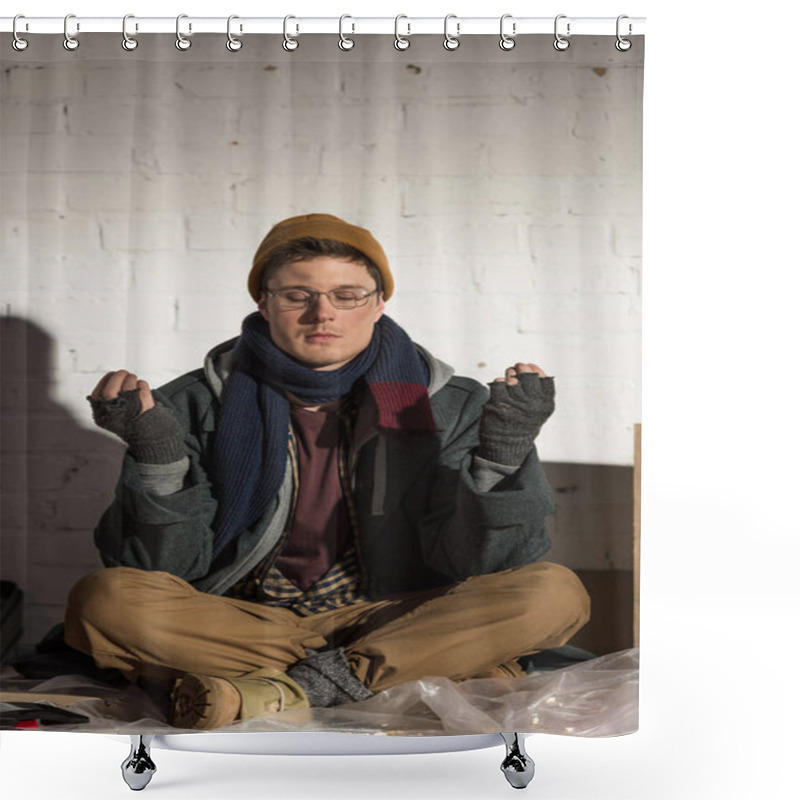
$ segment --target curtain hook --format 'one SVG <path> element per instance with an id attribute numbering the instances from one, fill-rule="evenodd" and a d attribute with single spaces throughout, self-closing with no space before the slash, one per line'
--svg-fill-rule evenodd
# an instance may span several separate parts
<path id="1" fill-rule="evenodd" d="M 559 25 L 559 20 L 568 18 L 565 14 L 560 14 L 555 17 L 554 30 L 555 39 L 554 44 L 555 49 L 559 51 L 565 51 L 569 46 L 569 41 L 560 34 L 558 29 Z M 567 36 L 569 36 L 571 32 L 571 26 L 569 22 L 567 22 L 566 31 Z"/>
<path id="2" fill-rule="evenodd" d="M 620 32 L 621 26 L 620 24 L 623 19 L 629 19 L 628 15 L 621 15 L 617 18 L 616 25 L 616 34 L 617 40 L 615 44 L 616 49 L 621 52 L 625 52 L 631 48 L 632 42 L 628 39 L 622 37 Z M 628 35 L 632 35 L 632 26 L 630 22 L 628 24 Z"/>
<path id="3" fill-rule="evenodd" d="M 339 24 L 339 37 L 340 37 L 338 45 L 341 50 L 348 51 L 352 49 L 355 43 L 353 39 L 345 37 L 343 31 L 343 24 L 345 19 L 352 19 L 351 15 L 345 14 L 340 17 Z M 351 32 L 355 32 L 355 23 L 352 23 L 352 28 Z"/>
<path id="4" fill-rule="evenodd" d="M 283 32 L 284 40 L 282 45 L 285 50 L 290 52 L 295 50 L 300 46 L 296 36 L 290 36 L 288 32 L 288 21 L 296 19 L 297 18 L 291 15 L 287 15 L 284 19 Z M 298 34 L 299 32 L 299 24 L 295 27 Z"/>
<path id="5" fill-rule="evenodd" d="M 17 30 L 17 20 L 27 18 L 23 15 L 19 14 L 13 18 L 12 30 L 13 36 L 12 45 L 15 50 L 22 51 L 28 47 L 29 43 L 26 39 L 21 38 Z M 27 31 L 28 27 L 27 22 L 25 25 Z"/>
<path id="6" fill-rule="evenodd" d="M 399 23 L 400 19 L 408 19 L 406 15 L 398 15 L 395 19 L 395 38 L 394 47 L 399 51 L 407 50 L 410 46 L 410 39 L 400 36 L 399 31 Z M 410 23 L 407 23 L 407 32 L 406 36 L 411 36 Z"/>
<path id="7" fill-rule="evenodd" d="M 66 14 L 64 21 L 64 38 L 63 47 L 69 51 L 73 51 L 78 48 L 79 44 L 78 39 L 70 35 L 68 29 L 68 23 L 71 18 L 76 18 L 76 14 Z M 80 31 L 79 23 L 76 23 L 76 32 Z"/>
<path id="8" fill-rule="evenodd" d="M 226 46 L 229 51 L 235 52 L 241 49 L 243 45 L 242 41 L 238 38 L 233 36 L 231 29 L 231 24 L 234 19 L 239 19 L 238 15 L 232 15 L 228 17 L 227 26 L 227 39 Z M 244 26 L 240 25 L 239 29 L 241 34 Z"/>
<path id="9" fill-rule="evenodd" d="M 191 45 L 191 40 L 182 34 L 180 28 L 181 19 L 188 18 L 188 14 L 178 14 L 176 21 L 176 48 L 182 51 L 188 50 Z M 190 22 L 189 25 L 189 32 L 191 33 L 192 26 Z"/>
<path id="10" fill-rule="evenodd" d="M 122 35 L 123 37 L 121 45 L 126 51 L 133 51 L 138 45 L 138 40 L 127 32 L 127 22 L 129 19 L 136 18 L 131 14 L 127 14 L 123 17 L 122 26 Z M 135 30 L 138 31 L 138 23 L 135 23 Z"/>
<path id="11" fill-rule="evenodd" d="M 444 24 L 444 37 L 443 45 L 447 50 L 452 51 L 456 50 L 460 44 L 458 37 L 460 34 L 460 22 L 456 21 L 456 32 L 454 36 L 448 32 L 448 24 L 450 19 L 458 18 L 456 14 L 449 14 L 445 17 Z"/>
<path id="12" fill-rule="evenodd" d="M 505 33 L 504 26 L 506 19 L 512 18 L 512 14 L 503 14 L 500 20 L 500 40 L 499 45 L 502 50 L 507 51 L 513 49 L 516 43 L 514 37 L 516 34 L 516 23 L 512 21 L 512 32 L 510 35 Z"/>

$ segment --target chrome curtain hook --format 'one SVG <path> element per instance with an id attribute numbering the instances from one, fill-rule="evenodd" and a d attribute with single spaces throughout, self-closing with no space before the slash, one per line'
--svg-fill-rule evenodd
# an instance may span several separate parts
<path id="1" fill-rule="evenodd" d="M 458 37 L 460 34 L 460 22 L 456 21 L 456 31 L 455 35 L 449 33 L 448 28 L 449 19 L 457 19 L 457 15 L 453 14 L 449 14 L 445 17 L 444 24 L 444 37 L 443 45 L 447 50 L 452 51 L 456 50 L 460 44 Z"/>
<path id="2" fill-rule="evenodd" d="M 227 26 L 227 39 L 226 46 L 229 51 L 236 52 L 242 48 L 243 44 L 241 40 L 232 34 L 231 24 L 234 19 L 239 19 L 238 15 L 232 15 L 228 17 Z M 239 30 L 241 34 L 243 30 L 243 27 L 240 23 Z"/>
<path id="3" fill-rule="evenodd" d="M 288 32 L 288 24 L 289 20 L 294 20 L 297 18 L 291 15 L 287 15 L 284 19 L 283 32 L 284 40 L 282 45 L 285 50 L 290 52 L 295 50 L 298 48 L 299 44 L 297 36 L 290 36 Z M 296 25 L 296 33 L 299 33 L 299 25 Z"/>
<path id="4" fill-rule="evenodd" d="M 13 17 L 12 30 L 13 36 L 12 45 L 15 50 L 22 51 L 28 47 L 29 43 L 26 39 L 21 38 L 17 30 L 17 23 L 19 19 L 25 19 L 24 15 L 19 14 Z M 27 23 L 25 23 L 25 28 L 27 32 L 28 27 Z"/>
<path id="5" fill-rule="evenodd" d="M 354 40 L 346 37 L 343 32 L 344 19 L 352 19 L 351 15 L 345 14 L 339 18 L 339 41 L 338 45 L 341 50 L 348 51 L 352 49 L 355 43 Z M 351 23 L 351 32 L 355 32 L 355 23 Z"/>
<path id="6" fill-rule="evenodd" d="M 182 34 L 180 27 L 181 19 L 189 18 L 187 14 L 179 14 L 176 20 L 176 48 L 182 51 L 188 50 L 191 45 L 191 40 Z M 189 25 L 189 31 L 191 34 L 192 27 L 190 22 Z"/>
<path id="7" fill-rule="evenodd" d="M 632 45 L 632 43 L 630 39 L 623 38 L 621 34 L 621 20 L 630 18 L 626 15 L 621 15 L 617 18 L 616 25 L 616 35 L 617 39 L 615 46 L 618 51 L 624 52 L 630 49 Z M 632 26 L 630 22 L 628 24 L 628 35 L 632 35 Z"/>
<path id="8" fill-rule="evenodd" d="M 127 14 L 123 17 L 122 26 L 122 34 L 123 38 L 121 44 L 122 47 L 127 51 L 135 50 L 138 45 L 138 40 L 127 32 L 127 20 L 135 18 L 133 14 Z M 135 29 L 138 33 L 138 23 L 135 23 Z"/>
<path id="9" fill-rule="evenodd" d="M 568 18 L 565 14 L 560 14 L 555 17 L 554 28 L 554 33 L 555 37 L 554 44 L 555 49 L 559 51 L 565 51 L 569 46 L 569 40 L 565 38 L 559 32 L 559 20 Z M 566 30 L 567 37 L 571 32 L 571 24 L 567 21 Z"/>
<path id="10" fill-rule="evenodd" d="M 499 45 L 502 50 L 507 51 L 513 49 L 516 43 L 514 37 L 516 34 L 516 23 L 512 21 L 512 31 L 510 35 L 506 33 L 504 28 L 506 19 L 512 18 L 512 14 L 503 14 L 500 20 L 500 38 Z"/>
<path id="11" fill-rule="evenodd" d="M 70 35 L 68 29 L 68 23 L 71 18 L 76 18 L 76 14 L 66 14 L 64 21 L 64 38 L 63 47 L 69 51 L 73 51 L 78 48 L 79 44 L 78 39 Z M 76 32 L 80 31 L 79 23 L 76 23 Z"/>
<path id="12" fill-rule="evenodd" d="M 399 32 L 399 21 L 402 19 L 408 19 L 406 15 L 398 15 L 395 19 L 395 38 L 394 47 L 399 51 L 407 50 L 410 46 L 410 39 L 401 36 Z M 407 31 L 406 36 L 411 36 L 410 23 L 407 23 Z"/>

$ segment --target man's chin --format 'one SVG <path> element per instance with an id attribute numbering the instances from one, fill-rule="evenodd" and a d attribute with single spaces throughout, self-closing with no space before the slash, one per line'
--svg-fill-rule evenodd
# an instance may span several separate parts
<path id="1" fill-rule="evenodd" d="M 298 363 L 310 369 L 321 371 L 329 371 L 337 369 L 345 364 L 352 359 L 347 359 L 330 354 L 313 354 L 309 356 L 309 354 L 303 354 L 302 356 L 298 355 L 293 356 Z"/>

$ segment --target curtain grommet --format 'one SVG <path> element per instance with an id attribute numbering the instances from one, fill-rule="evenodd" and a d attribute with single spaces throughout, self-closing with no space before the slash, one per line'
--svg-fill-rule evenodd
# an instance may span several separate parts
<path id="1" fill-rule="evenodd" d="M 617 17 L 616 26 L 616 39 L 615 46 L 618 51 L 622 52 L 626 52 L 631 49 L 632 43 L 630 39 L 624 38 L 621 34 L 621 20 L 630 18 L 626 15 L 621 15 Z M 632 35 L 632 26 L 630 22 L 628 24 L 628 36 Z"/>
<path id="2" fill-rule="evenodd" d="M 19 19 L 25 19 L 24 15 L 19 14 L 14 16 L 12 26 L 12 32 L 13 36 L 12 41 L 12 46 L 15 50 L 20 52 L 25 50 L 29 44 L 28 40 L 21 38 L 17 30 L 17 23 Z M 27 29 L 27 22 L 26 24 L 26 31 Z"/>
<path id="3" fill-rule="evenodd" d="M 122 36 L 123 36 L 121 44 L 122 48 L 129 52 L 134 50 L 137 48 L 139 43 L 135 36 L 130 35 L 127 31 L 127 21 L 135 16 L 131 14 L 127 14 L 123 17 L 122 26 Z M 136 23 L 135 28 L 138 32 L 138 23 Z"/>
<path id="4" fill-rule="evenodd" d="M 64 35 L 63 48 L 69 51 L 74 51 L 79 47 L 79 43 L 78 39 L 70 34 L 68 30 L 68 23 L 71 18 L 76 18 L 76 14 L 67 14 L 64 19 Z M 79 23 L 76 23 L 76 32 L 80 31 Z"/>
<path id="5" fill-rule="evenodd" d="M 410 27 L 410 23 L 407 23 L 407 30 L 406 37 L 401 36 L 399 32 L 399 21 L 402 19 L 407 19 L 407 15 L 398 15 L 395 19 L 395 37 L 394 46 L 397 51 L 406 51 L 410 46 L 410 39 L 408 38 L 411 34 Z"/>
<path id="6" fill-rule="evenodd" d="M 555 17 L 554 26 L 554 48 L 558 51 L 562 52 L 569 48 L 570 41 L 559 32 L 559 20 L 568 18 L 565 14 L 560 14 Z M 568 37 L 571 33 L 571 24 L 567 21 L 566 30 L 566 34 Z"/>
<path id="7" fill-rule="evenodd" d="M 232 15 L 228 17 L 227 26 L 227 38 L 226 47 L 231 52 L 237 52 L 243 47 L 243 42 L 232 34 L 231 28 L 231 24 L 234 19 L 239 19 L 238 15 Z M 242 27 L 240 24 L 240 34 L 242 31 Z"/>
<path id="8" fill-rule="evenodd" d="M 189 49 L 192 41 L 182 34 L 180 27 L 181 19 L 188 18 L 188 14 L 179 14 L 176 20 L 176 40 L 175 45 L 178 50 L 185 51 Z M 191 32 L 191 23 L 189 23 L 189 32 Z"/>
<path id="9" fill-rule="evenodd" d="M 516 34 L 516 23 L 512 21 L 512 30 L 511 34 L 506 34 L 504 27 L 506 18 L 507 19 L 513 18 L 511 14 L 503 14 L 500 20 L 500 36 L 499 47 L 505 51 L 509 51 L 515 47 L 516 43 L 515 39 L 513 38 Z"/>
<path id="10" fill-rule="evenodd" d="M 443 45 L 446 50 L 453 51 L 457 49 L 460 45 L 460 41 L 458 37 L 460 34 L 460 23 L 457 19 L 457 14 L 449 14 L 445 16 L 444 25 L 444 36 Z M 450 19 L 456 19 L 456 31 L 455 35 L 449 33 L 448 24 Z"/>
<path id="11" fill-rule="evenodd" d="M 348 51 L 352 50 L 355 44 L 354 40 L 345 36 L 343 30 L 344 19 L 352 19 L 352 16 L 348 14 L 343 14 L 339 20 L 339 39 L 338 46 L 343 51 Z M 355 23 L 352 23 L 351 33 L 354 33 L 355 29 Z"/>
<path id="12" fill-rule="evenodd" d="M 294 20 L 297 18 L 291 14 L 284 17 L 283 30 L 283 34 L 284 40 L 282 44 L 283 48 L 288 52 L 294 52 L 299 46 L 298 35 L 292 36 L 288 33 L 288 24 L 289 20 Z M 299 26 L 296 26 L 297 33 L 299 33 Z"/>

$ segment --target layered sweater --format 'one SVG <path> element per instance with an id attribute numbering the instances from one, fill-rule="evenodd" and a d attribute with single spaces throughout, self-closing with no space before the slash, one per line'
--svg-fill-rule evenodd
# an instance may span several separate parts
<path id="1" fill-rule="evenodd" d="M 445 585 L 476 575 L 518 566 L 539 559 L 550 547 L 544 519 L 554 510 L 553 498 L 534 448 L 520 467 L 504 467 L 476 457 L 480 414 L 489 394 L 485 386 L 469 378 L 453 375 L 453 370 L 418 346 L 431 374 L 429 392 L 437 435 L 416 441 L 404 441 L 378 432 L 375 406 L 368 393 L 359 408 L 350 456 L 362 590 L 372 599 Z M 222 594 L 264 560 L 277 560 L 287 524 L 297 476 L 288 457 L 283 483 L 264 514 L 217 559 L 212 557 L 214 515 L 218 504 L 210 477 L 213 446 L 222 389 L 230 369 L 234 339 L 215 348 L 206 359 L 206 366 L 174 380 L 154 393 L 157 401 L 171 408 L 185 428 L 188 457 L 171 465 L 141 465 L 126 455 L 114 501 L 100 520 L 94 536 L 105 564 L 169 571 L 203 591 Z"/>

